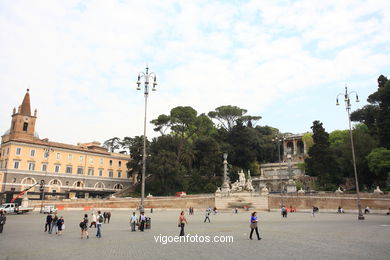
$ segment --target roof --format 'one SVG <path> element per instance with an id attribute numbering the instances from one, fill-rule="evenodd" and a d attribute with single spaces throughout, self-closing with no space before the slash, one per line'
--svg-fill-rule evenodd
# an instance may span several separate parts
<path id="1" fill-rule="evenodd" d="M 27 89 L 27 92 L 24 97 L 21 107 L 21 111 L 20 113 L 25 116 L 31 116 L 31 111 L 30 100 L 29 89 Z"/>

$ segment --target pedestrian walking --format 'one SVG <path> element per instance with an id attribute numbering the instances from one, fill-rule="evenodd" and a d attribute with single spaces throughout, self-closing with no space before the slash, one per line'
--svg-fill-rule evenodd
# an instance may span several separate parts
<path id="1" fill-rule="evenodd" d="M 52 220 L 52 232 L 55 232 L 56 235 L 58 232 L 58 228 L 57 221 L 58 223 L 58 218 L 57 214 L 54 214 L 54 216 Z"/>
<path id="2" fill-rule="evenodd" d="M 256 212 L 253 212 L 251 217 L 251 221 L 249 222 L 251 222 L 250 226 L 251 230 L 249 239 L 250 237 L 251 241 L 252 239 L 253 232 L 255 229 L 256 233 L 258 240 L 261 240 L 261 236 L 260 238 L 257 225 L 258 224 L 258 220 L 256 214 Z"/>
<path id="3" fill-rule="evenodd" d="M 107 212 L 105 212 L 103 213 L 104 223 L 106 223 L 107 219 Z"/>
<path id="4" fill-rule="evenodd" d="M 95 213 L 92 213 L 91 216 L 91 223 L 89 227 L 90 229 L 93 225 L 96 229 L 96 224 L 97 218 Z"/>
<path id="5" fill-rule="evenodd" d="M 141 211 L 141 214 L 139 218 L 140 226 L 139 225 L 139 229 L 142 233 L 144 231 L 146 218 L 143 211 L 142 213 Z"/>
<path id="6" fill-rule="evenodd" d="M 6 222 L 6 218 L 4 210 L 0 210 L 0 233 L 4 232 L 3 231 L 3 228 Z"/>
<path id="7" fill-rule="evenodd" d="M 205 213 L 205 217 L 204 222 L 205 224 L 207 219 L 208 220 L 210 224 L 210 217 L 209 219 L 210 214 L 210 210 L 208 208 Z"/>
<path id="8" fill-rule="evenodd" d="M 65 229 L 65 225 L 63 217 L 62 216 L 58 219 L 57 223 L 58 233 L 58 235 L 61 235 L 63 230 Z"/>
<path id="9" fill-rule="evenodd" d="M 369 214 L 370 213 L 370 209 L 368 205 L 365 207 L 364 214 Z"/>
<path id="10" fill-rule="evenodd" d="M 186 219 L 184 213 L 184 211 L 181 211 L 178 222 L 178 226 L 181 228 L 180 233 L 179 237 L 180 236 L 184 236 L 184 230 L 185 224 L 189 224 L 188 223 Z"/>
<path id="11" fill-rule="evenodd" d="M 51 234 L 52 228 L 52 224 L 53 218 L 51 214 L 49 213 L 46 217 L 45 229 L 44 232 L 47 232 L 47 230 L 49 234 Z"/>
<path id="12" fill-rule="evenodd" d="M 281 211 L 281 213 L 283 218 L 287 218 L 287 207 L 286 209 L 283 205 Z"/>
<path id="13" fill-rule="evenodd" d="M 313 205 L 312 212 L 312 217 L 315 217 L 315 213 L 317 213 L 319 211 L 318 207 L 314 206 Z"/>
<path id="14" fill-rule="evenodd" d="M 138 220 L 137 222 L 137 217 L 135 212 L 132 213 L 134 214 L 130 216 L 130 222 L 131 230 L 132 232 L 136 231 L 136 227 Z"/>
<path id="15" fill-rule="evenodd" d="M 79 225 L 81 229 L 81 239 L 83 239 L 84 232 L 86 235 L 87 239 L 89 238 L 88 231 L 88 216 L 89 215 L 85 214 L 83 219 L 81 221 Z"/>
<path id="16" fill-rule="evenodd" d="M 101 228 L 103 221 L 104 223 L 104 218 L 102 214 L 101 215 L 101 211 L 98 211 L 97 220 L 97 232 L 96 237 L 101 238 Z"/>
<path id="17" fill-rule="evenodd" d="M 111 213 L 112 212 L 107 212 L 106 214 L 108 225 L 110 223 Z"/>

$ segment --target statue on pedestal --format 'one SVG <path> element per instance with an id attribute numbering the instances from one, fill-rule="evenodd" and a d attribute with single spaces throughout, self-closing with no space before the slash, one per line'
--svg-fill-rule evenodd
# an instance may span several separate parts
<path id="1" fill-rule="evenodd" d="M 245 174 L 244 173 L 242 169 L 241 172 L 238 173 L 239 177 L 239 183 L 241 187 L 244 187 L 246 182 Z"/>

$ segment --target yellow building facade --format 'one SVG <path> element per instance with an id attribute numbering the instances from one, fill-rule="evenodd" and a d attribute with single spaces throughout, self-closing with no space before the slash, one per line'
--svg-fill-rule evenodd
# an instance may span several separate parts
<path id="1" fill-rule="evenodd" d="M 13 196 L 23 190 L 43 181 L 45 194 L 52 197 L 57 196 L 67 197 L 74 195 L 78 197 L 105 196 L 127 187 L 133 182 L 126 165 L 131 156 L 120 153 L 111 153 L 97 142 L 85 143 L 74 145 L 66 144 L 50 141 L 46 138 L 41 140 L 35 131 L 35 125 L 37 117 L 37 111 L 31 114 L 29 90 L 27 92 L 19 109 L 13 109 L 11 127 L 2 137 L 0 149 L 0 192 L 9 196 Z M 37 195 L 41 194 L 39 184 L 30 189 L 28 194 Z"/>

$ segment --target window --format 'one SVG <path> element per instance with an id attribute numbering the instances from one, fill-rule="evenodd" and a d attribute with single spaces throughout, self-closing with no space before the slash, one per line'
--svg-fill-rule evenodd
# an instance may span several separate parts
<path id="1" fill-rule="evenodd" d="M 16 148 L 16 155 L 21 155 L 21 148 Z"/>
<path id="2" fill-rule="evenodd" d="M 112 166 L 112 160 L 110 160 L 109 163 L 110 166 Z"/>
<path id="3" fill-rule="evenodd" d="M 6 159 L 4 168 L 7 168 L 8 159 L 7 161 Z"/>
<path id="4" fill-rule="evenodd" d="M 30 171 L 34 171 L 35 169 L 35 163 L 33 162 L 29 162 L 29 164 L 28 168 Z"/>
<path id="5" fill-rule="evenodd" d="M 79 158 L 79 162 L 82 163 L 83 161 L 83 156 L 80 156 Z"/>
<path id="6" fill-rule="evenodd" d="M 109 171 L 109 177 L 112 178 L 113 178 L 113 171 Z"/>
<path id="7" fill-rule="evenodd" d="M 122 174 L 122 172 L 120 171 L 116 172 L 118 173 L 118 178 L 121 178 Z"/>
<path id="8" fill-rule="evenodd" d="M 118 161 L 118 165 L 120 169 L 121 166 L 121 161 Z"/>
<path id="9" fill-rule="evenodd" d="M 69 162 L 72 161 L 73 157 L 72 154 L 68 154 L 68 160 Z"/>
<path id="10" fill-rule="evenodd" d="M 61 154 L 59 153 L 56 154 L 56 159 L 59 160 L 60 160 L 61 156 Z"/>
<path id="11" fill-rule="evenodd" d="M 58 183 L 58 181 L 57 180 L 53 180 L 52 184 L 55 185 L 59 184 Z"/>
<path id="12" fill-rule="evenodd" d="M 69 186 L 69 181 L 66 181 L 65 185 L 68 186 Z"/>
<path id="13" fill-rule="evenodd" d="M 43 164 L 42 165 L 42 171 L 45 172 L 47 171 L 47 164 L 45 163 Z"/>
<path id="14" fill-rule="evenodd" d="M 114 187 L 115 190 L 119 190 L 123 189 L 123 186 L 120 184 L 116 184 Z"/>
<path id="15" fill-rule="evenodd" d="M 94 169 L 93 168 L 89 168 L 88 170 L 88 174 L 89 176 L 93 176 L 94 174 Z"/>
<path id="16" fill-rule="evenodd" d="M 14 161 L 14 169 L 18 169 L 20 164 L 20 161 Z"/>
<path id="17" fill-rule="evenodd" d="M 72 172 L 72 166 L 66 166 L 66 173 L 71 174 Z"/>
<path id="18" fill-rule="evenodd" d="M 78 167 L 77 170 L 77 174 L 78 174 L 82 175 L 83 173 L 83 167 Z"/>
<path id="19" fill-rule="evenodd" d="M 30 152 L 30 156 L 33 157 L 35 156 L 35 151 L 33 148 Z"/>
<path id="20" fill-rule="evenodd" d="M 24 122 L 23 127 L 23 131 L 27 131 L 28 127 L 28 123 Z"/>
<path id="21" fill-rule="evenodd" d="M 55 165 L 55 172 L 58 173 L 59 173 L 60 169 L 60 165 Z"/>
<path id="22" fill-rule="evenodd" d="M 103 165 L 104 161 L 102 157 L 100 160 L 100 165 Z"/>
<path id="23" fill-rule="evenodd" d="M 0 161 L 0 170 L 2 167 L 2 161 Z"/>
<path id="24" fill-rule="evenodd" d="M 44 157 L 46 160 L 49 156 L 49 151 L 45 149 L 44 153 Z"/>
<path id="25" fill-rule="evenodd" d="M 9 146 L 7 149 L 7 156 L 9 153 Z"/>
<path id="26" fill-rule="evenodd" d="M 90 158 L 89 161 L 90 164 L 93 164 L 94 163 L 94 159 L 92 158 Z"/>
<path id="27" fill-rule="evenodd" d="M 103 169 L 99 169 L 99 176 L 102 177 L 103 175 Z"/>

